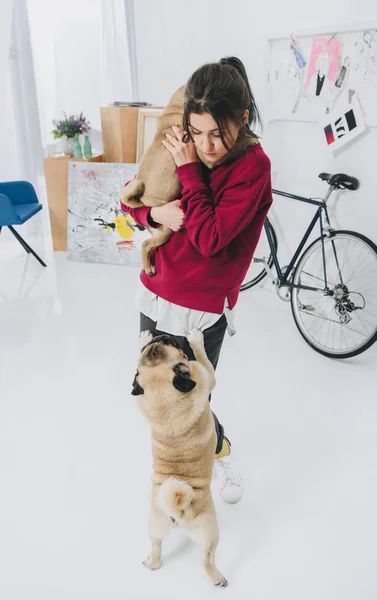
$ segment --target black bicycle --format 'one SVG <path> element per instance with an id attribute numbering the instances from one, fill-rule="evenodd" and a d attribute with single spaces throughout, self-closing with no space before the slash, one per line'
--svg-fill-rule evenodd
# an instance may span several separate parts
<path id="1" fill-rule="evenodd" d="M 265 221 L 264 229 L 249 270 L 240 290 L 251 288 L 269 274 L 280 298 L 290 302 L 294 320 L 303 338 L 313 349 L 326 356 L 336 358 L 350 358 L 367 350 L 377 339 L 377 245 L 365 236 L 353 231 L 332 229 L 327 209 L 327 203 L 333 191 L 341 189 L 357 190 L 360 184 L 356 178 L 341 173 L 335 174 L 322 173 L 318 176 L 330 185 L 324 199 L 306 198 L 274 189 L 272 193 L 317 206 L 316 212 L 288 266 L 281 268 L 277 255 L 278 244 L 275 231 L 269 219 Z M 306 242 L 318 221 L 321 235 L 305 249 Z"/>

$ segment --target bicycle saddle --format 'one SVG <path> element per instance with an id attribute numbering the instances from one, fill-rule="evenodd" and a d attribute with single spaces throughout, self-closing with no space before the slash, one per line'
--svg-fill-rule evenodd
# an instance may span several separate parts
<path id="1" fill-rule="evenodd" d="M 359 181 L 355 178 L 351 176 L 344 174 L 340 173 L 334 174 L 324 173 L 320 173 L 319 178 L 325 181 L 330 185 L 338 189 L 358 190 L 359 185 Z"/>

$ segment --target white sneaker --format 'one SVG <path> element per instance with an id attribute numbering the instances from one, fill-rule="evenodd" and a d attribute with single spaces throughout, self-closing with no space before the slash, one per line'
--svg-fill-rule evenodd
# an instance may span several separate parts
<path id="1" fill-rule="evenodd" d="M 226 503 L 233 504 L 237 503 L 241 500 L 243 493 L 243 484 L 241 475 L 233 458 L 232 453 L 229 455 L 215 460 L 216 469 L 220 477 L 220 492 L 223 499 Z"/>

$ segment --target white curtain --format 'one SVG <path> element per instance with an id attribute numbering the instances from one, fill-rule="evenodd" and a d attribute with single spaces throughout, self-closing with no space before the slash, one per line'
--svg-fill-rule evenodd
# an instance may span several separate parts
<path id="1" fill-rule="evenodd" d="M 31 49 L 26 0 L 0 0 L 0 129 L 1 133 L 0 156 L 0 180 L 6 181 L 17 179 L 25 179 L 35 184 L 37 176 L 42 170 L 42 150 L 34 76 L 34 70 Z"/>
<path id="2" fill-rule="evenodd" d="M 0 3 L 0 181 L 15 179 L 19 176 L 19 171 L 16 144 L 16 136 L 14 123 L 13 106 L 11 94 L 10 75 L 10 60 L 12 53 L 10 50 L 12 17 L 13 5 L 13 0 L 1 0 Z"/>
<path id="3" fill-rule="evenodd" d="M 138 74 L 137 64 L 136 41 L 134 7 L 134 0 L 124 0 L 125 6 L 128 42 L 130 65 L 131 78 L 132 92 L 132 100 L 136 101 L 140 99 L 139 95 Z"/>
<path id="4" fill-rule="evenodd" d="M 32 46 L 35 63 L 38 102 L 40 114 L 43 145 L 50 153 L 54 148 L 54 141 L 51 134 L 54 119 L 61 119 L 63 111 L 69 114 L 79 114 L 82 110 L 94 129 L 99 129 L 100 121 L 100 113 L 99 108 L 104 101 L 102 81 L 102 0 L 65 0 L 62 4 L 61 0 L 27 0 L 31 30 Z"/>
<path id="5" fill-rule="evenodd" d="M 11 34 L 11 24 L 12 16 L 13 0 L 1 0 L 0 5 L 0 79 L 1 83 L 0 88 L 0 124 L 3 125 L 3 120 L 5 115 L 6 99 L 6 93 L 7 89 L 6 82 L 9 65 L 9 50 Z"/>
<path id="6" fill-rule="evenodd" d="M 136 59 L 134 43 L 133 7 L 132 0 L 67 0 L 63 3 L 59 0 L 26 0 L 28 5 L 33 55 L 34 55 L 38 102 L 41 125 L 43 146 L 51 151 L 53 142 L 51 135 L 52 120 L 61 118 L 63 110 L 72 115 L 83 110 L 92 125 L 91 137 L 96 149 L 100 151 L 100 108 L 116 100 L 128 101 L 137 99 Z"/>
<path id="7" fill-rule="evenodd" d="M 43 156 L 32 54 L 26 0 L 13 0 L 6 26 L 3 17 L 4 0 L 0 0 L 0 37 L 7 37 L 7 61 L 5 67 L 0 58 L 1 94 L 5 91 L 5 104 L 2 96 L 0 102 L 0 180 L 7 181 L 23 179 L 33 183 L 40 201 L 45 204 L 42 182 Z M 0 267 L 5 276 L 2 297 L 9 300 L 31 297 L 56 297 L 56 284 L 54 269 L 43 270 L 34 259 L 26 253 L 7 228 L 2 229 L 0 243 L 0 256 L 5 259 L 0 262 Z M 52 264 L 52 248 L 49 221 L 49 212 L 46 208 L 20 227 L 20 233 L 45 260 L 50 267 Z"/>
<path id="8" fill-rule="evenodd" d="M 138 99 L 137 69 L 136 60 L 133 4 L 133 0 L 102 0 L 103 38 L 103 83 L 107 103 L 115 101 L 134 101 Z"/>
<path id="9" fill-rule="evenodd" d="M 21 178 L 31 182 L 36 185 L 38 175 L 43 173 L 43 152 L 37 100 L 35 79 L 26 0 L 13 0 L 13 14 L 11 34 L 10 69 L 11 95 L 16 136 L 16 145 Z"/>

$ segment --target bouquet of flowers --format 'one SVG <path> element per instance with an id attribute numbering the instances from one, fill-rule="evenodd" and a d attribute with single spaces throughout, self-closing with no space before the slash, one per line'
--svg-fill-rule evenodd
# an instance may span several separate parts
<path id="1" fill-rule="evenodd" d="M 52 132 L 54 139 L 58 139 L 64 136 L 68 138 L 72 138 L 78 135 L 83 134 L 87 134 L 90 128 L 90 124 L 84 116 L 82 111 L 79 116 L 72 115 L 68 117 L 66 113 L 63 113 L 64 117 L 61 121 L 53 120 L 54 128 Z"/>

